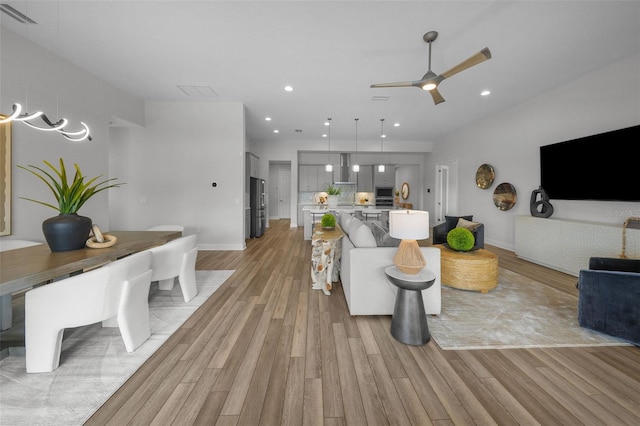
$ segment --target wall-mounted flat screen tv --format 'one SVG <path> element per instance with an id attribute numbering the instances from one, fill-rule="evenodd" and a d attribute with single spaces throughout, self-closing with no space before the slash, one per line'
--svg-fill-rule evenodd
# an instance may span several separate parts
<path id="1" fill-rule="evenodd" d="M 636 153 L 640 143 L 640 125 L 540 147 L 541 186 L 547 193 L 550 199 L 565 200 L 636 201 L 640 201 L 640 156 Z"/>

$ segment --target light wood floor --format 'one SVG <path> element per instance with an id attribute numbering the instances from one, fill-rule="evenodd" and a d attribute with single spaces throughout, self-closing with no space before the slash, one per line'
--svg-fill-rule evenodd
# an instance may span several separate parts
<path id="1" fill-rule="evenodd" d="M 243 252 L 201 251 L 198 256 L 197 269 L 235 269 L 233 276 L 120 388 L 86 424 L 269 425 L 431 425 L 497 424 L 502 425 L 636 425 L 640 424 L 640 347 L 603 347 L 452 351 L 442 351 L 433 340 L 422 347 L 400 344 L 389 335 L 390 316 L 350 317 L 340 286 L 329 296 L 310 289 L 310 243 L 303 240 L 302 229 L 290 229 L 288 220 L 272 221 L 263 237 L 248 241 L 248 248 Z M 499 254 L 501 266 L 538 279 L 574 295 L 576 278 L 518 260 L 510 251 L 489 248 Z"/>

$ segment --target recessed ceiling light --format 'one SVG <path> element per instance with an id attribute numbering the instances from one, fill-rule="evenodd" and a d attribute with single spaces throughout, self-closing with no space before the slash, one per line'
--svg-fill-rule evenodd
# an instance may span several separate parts
<path id="1" fill-rule="evenodd" d="M 327 134 L 323 134 L 322 137 L 325 138 L 327 137 Z"/>
<path id="2" fill-rule="evenodd" d="M 382 134 L 381 136 L 382 138 L 386 138 L 386 134 Z"/>
<path id="3" fill-rule="evenodd" d="M 400 123 L 396 122 L 395 124 L 394 122 L 394 127 L 399 127 L 400 125 Z"/>
<path id="4" fill-rule="evenodd" d="M 284 90 L 288 92 L 289 92 L 293 91 L 293 87 L 289 85 L 288 85 L 284 87 Z"/>
<path id="5" fill-rule="evenodd" d="M 271 121 L 271 117 L 265 117 L 265 121 Z"/>
<path id="6" fill-rule="evenodd" d="M 279 130 L 275 129 L 274 131 L 273 129 L 273 133 L 279 133 Z"/>
<path id="7" fill-rule="evenodd" d="M 483 96 L 487 96 L 490 95 L 491 92 L 489 90 L 485 90 L 480 93 L 482 97 Z"/>

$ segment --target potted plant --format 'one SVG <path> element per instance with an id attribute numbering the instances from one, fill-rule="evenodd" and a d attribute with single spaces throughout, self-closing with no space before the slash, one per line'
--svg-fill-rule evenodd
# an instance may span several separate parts
<path id="1" fill-rule="evenodd" d="M 326 213 L 322 216 L 321 221 L 321 225 L 324 231 L 325 230 L 332 230 L 335 228 L 336 220 L 335 216 L 330 213 Z"/>
<path id="2" fill-rule="evenodd" d="M 84 247 L 92 226 L 92 222 L 90 218 L 78 215 L 79 209 L 93 196 L 106 189 L 120 186 L 124 183 L 109 183 L 117 178 L 108 179 L 96 182 L 102 176 L 97 176 L 86 181 L 78 165 L 74 163 L 75 171 L 72 183 L 68 183 L 67 174 L 64 162 L 61 157 L 59 170 L 48 161 L 43 161 L 53 172 L 48 171 L 43 168 L 32 165 L 18 167 L 31 173 L 44 182 L 54 195 L 57 205 L 29 198 L 19 197 L 51 208 L 59 212 L 58 216 L 47 219 L 43 222 L 43 233 L 51 251 L 65 251 L 79 249 Z"/>
<path id="3" fill-rule="evenodd" d="M 342 190 L 342 188 L 334 185 L 335 184 L 329 184 L 326 189 L 327 197 L 328 204 L 330 208 L 334 208 L 337 207 L 338 203 L 338 198 L 340 194 L 341 196 Z"/>

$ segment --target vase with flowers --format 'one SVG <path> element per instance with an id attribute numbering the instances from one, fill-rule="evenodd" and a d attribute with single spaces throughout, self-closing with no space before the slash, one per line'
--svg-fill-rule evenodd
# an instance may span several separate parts
<path id="1" fill-rule="evenodd" d="M 47 161 L 43 161 L 50 171 L 38 166 L 31 165 L 18 167 L 31 173 L 43 181 L 52 192 L 58 205 L 25 197 L 20 198 L 43 205 L 58 211 L 59 215 L 45 220 L 42 225 L 45 238 L 52 251 L 66 251 L 79 249 L 84 247 L 92 227 L 92 222 L 90 218 L 78 215 L 78 211 L 88 200 L 101 191 L 123 185 L 123 183 L 111 183 L 115 178 L 98 181 L 102 176 L 99 176 L 86 180 L 78 165 L 74 163 L 75 169 L 73 180 L 69 183 L 64 161 L 61 157 L 59 169 Z"/>

